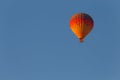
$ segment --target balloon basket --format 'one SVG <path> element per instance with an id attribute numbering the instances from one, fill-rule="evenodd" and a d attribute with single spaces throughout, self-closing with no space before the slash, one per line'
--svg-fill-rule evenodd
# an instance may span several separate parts
<path id="1" fill-rule="evenodd" d="M 82 44 L 83 40 L 81 37 L 79 40 Z"/>

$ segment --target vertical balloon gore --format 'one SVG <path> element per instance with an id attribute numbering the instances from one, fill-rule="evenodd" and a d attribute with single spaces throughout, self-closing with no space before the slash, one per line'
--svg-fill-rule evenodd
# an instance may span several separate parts
<path id="1" fill-rule="evenodd" d="M 72 31 L 80 41 L 81 42 L 83 42 L 83 40 L 91 31 L 93 27 L 94 23 L 92 18 L 90 18 L 92 17 L 87 14 L 83 13 L 77 13 L 79 14 L 75 14 L 71 17 L 70 22 L 70 28 Z"/>

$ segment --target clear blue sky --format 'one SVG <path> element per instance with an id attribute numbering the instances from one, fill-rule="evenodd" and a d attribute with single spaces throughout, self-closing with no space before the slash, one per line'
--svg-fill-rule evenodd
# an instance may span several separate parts
<path id="1" fill-rule="evenodd" d="M 120 0 L 0 0 L 0 80 L 120 80 L 120 24 Z M 90 34 L 85 38 L 84 43 L 79 43 L 79 41 L 74 35 L 71 31 L 69 27 L 69 20 L 72 15 L 79 12 L 83 12 L 91 15 L 94 20 L 94 28 Z"/>

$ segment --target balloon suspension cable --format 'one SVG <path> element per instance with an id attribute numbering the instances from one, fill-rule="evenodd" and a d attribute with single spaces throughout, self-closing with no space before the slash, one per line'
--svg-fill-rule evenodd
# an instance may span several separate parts
<path id="1" fill-rule="evenodd" d="M 79 38 L 80 42 L 82 43 L 83 42 L 83 38 Z"/>

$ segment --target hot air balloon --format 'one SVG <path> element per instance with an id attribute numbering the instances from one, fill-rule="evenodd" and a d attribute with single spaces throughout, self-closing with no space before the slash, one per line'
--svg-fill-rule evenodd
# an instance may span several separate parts
<path id="1" fill-rule="evenodd" d="M 81 42 L 83 42 L 83 40 L 90 32 L 93 28 L 94 23 L 92 18 L 90 18 L 92 17 L 85 13 L 78 13 L 76 14 L 75 14 L 71 17 L 70 22 L 70 28 L 72 31 L 77 37 L 80 41 Z"/>

